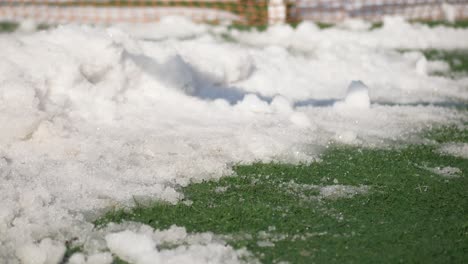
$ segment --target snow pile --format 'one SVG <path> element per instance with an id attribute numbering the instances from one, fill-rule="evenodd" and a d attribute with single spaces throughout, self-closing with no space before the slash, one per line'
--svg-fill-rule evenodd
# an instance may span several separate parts
<path id="1" fill-rule="evenodd" d="M 128 230 L 109 234 L 105 237 L 109 250 L 121 259 L 130 263 L 141 264 L 166 263 L 239 263 L 242 255 L 242 251 L 237 252 L 231 247 L 214 240 L 212 234 L 207 233 L 188 236 L 184 228 L 173 226 L 169 230 L 155 232 L 149 227 L 143 226 L 138 233 Z M 179 244 L 183 242 L 190 243 L 187 245 L 180 245 L 172 249 L 157 249 L 158 246 L 164 246 L 163 243 Z"/>
<path id="2" fill-rule="evenodd" d="M 120 259 L 132 263 L 140 264 L 149 263 L 240 263 L 242 259 L 249 259 L 255 261 L 250 254 L 244 249 L 235 250 L 220 238 L 209 232 L 189 234 L 183 227 L 179 227 L 174 225 L 165 230 L 155 230 L 149 226 L 137 223 L 130 222 L 126 222 L 121 224 L 111 224 L 104 229 L 93 232 L 92 236 L 84 245 L 85 249 L 90 247 L 95 250 L 108 250 L 111 252 L 97 252 L 86 255 L 80 252 L 72 255 L 69 260 L 70 264 L 112 263 L 112 255 L 116 256 Z"/>
<path id="3" fill-rule="evenodd" d="M 346 95 L 343 101 L 335 102 L 334 107 L 342 110 L 357 109 L 369 109 L 370 105 L 369 91 L 367 86 L 363 82 L 359 81 L 352 81 L 348 88 Z"/>
<path id="4" fill-rule="evenodd" d="M 265 33 L 229 33 L 239 38 L 242 43 L 234 43 L 223 38 L 228 28 L 192 25 L 191 34 L 170 35 L 167 27 L 179 27 L 168 20 L 164 27 L 154 27 L 149 34 L 137 32 L 137 38 L 117 27 L 105 29 L 75 26 L 67 26 L 28 35 L 18 34 L 0 36 L 0 155 L 0 258 L 10 263 L 38 259 L 38 263 L 54 263 L 62 255 L 65 242 L 77 237 L 83 243 L 94 233 L 91 221 L 106 209 L 133 205 L 134 200 L 160 199 L 172 203 L 180 201 L 184 196 L 177 191 L 179 187 L 207 179 L 215 179 L 231 173 L 231 164 L 257 161 L 306 162 L 315 160 L 322 149 L 332 141 L 369 146 L 383 146 L 396 140 L 408 140 L 414 133 L 434 124 L 458 123 L 467 117 L 457 110 L 425 104 L 467 99 L 466 79 L 452 79 L 420 73 L 418 62 L 424 56 L 417 52 L 402 54 L 381 47 L 407 48 L 406 38 L 383 45 L 375 44 L 376 38 L 384 33 L 338 29 L 319 31 L 313 24 L 303 23 L 295 30 L 285 27 L 273 27 Z M 402 30 L 421 37 L 417 45 L 436 47 L 467 47 L 466 31 L 445 28 L 427 28 L 398 22 L 381 29 L 387 36 L 381 41 L 389 41 L 388 27 L 395 31 Z M 146 260 L 126 250 L 125 238 L 140 238 L 142 234 L 121 230 L 119 234 L 107 236 L 112 252 L 137 262 Z M 90 246 L 86 250 L 89 256 L 76 257 L 76 263 L 107 263 L 109 255 L 99 253 L 109 249 Z M 223 256 L 229 251 L 199 251 L 189 246 L 180 251 L 181 256 L 193 256 L 198 252 Z M 247 37 L 256 44 L 266 41 L 261 49 L 247 44 Z M 308 47 L 302 52 L 288 49 L 290 43 L 292 47 Z M 143 253 L 161 255 L 162 251 L 153 249 Z M 159 241 L 152 238 L 146 241 L 151 245 Z M 340 37 L 343 32 L 350 38 L 345 41 Z"/>

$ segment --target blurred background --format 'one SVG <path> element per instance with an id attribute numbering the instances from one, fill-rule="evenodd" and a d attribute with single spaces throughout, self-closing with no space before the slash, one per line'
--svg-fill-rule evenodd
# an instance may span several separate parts
<path id="1" fill-rule="evenodd" d="M 242 25 L 262 25 L 278 23 L 297 23 L 305 20 L 309 20 L 319 23 L 334 23 L 353 18 L 358 18 L 374 22 L 380 22 L 384 16 L 391 15 L 401 16 L 409 20 L 426 21 L 444 21 L 453 22 L 459 20 L 465 20 L 468 16 L 468 0 L 268 0 L 142 0 L 1 0 L 0 5 L 0 19 L 4 28 L 8 22 L 15 23 L 27 20 L 31 20 L 46 25 L 68 23 L 108 24 L 121 23 L 141 23 L 156 22 L 165 16 L 183 16 L 197 22 L 220 23 L 230 23 Z"/>

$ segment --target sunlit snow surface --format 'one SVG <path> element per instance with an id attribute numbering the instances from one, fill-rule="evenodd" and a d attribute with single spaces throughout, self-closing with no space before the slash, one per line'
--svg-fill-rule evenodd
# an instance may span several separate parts
<path id="1" fill-rule="evenodd" d="M 467 117 L 451 108 L 437 106 L 468 99 L 468 78 L 454 79 L 430 75 L 432 71 L 449 68 L 444 62 L 429 62 L 418 52 L 398 52 L 394 49 L 451 48 L 468 48 L 468 30 L 410 25 L 398 18 L 386 19 L 384 28 L 368 31 L 351 23 L 321 31 L 313 23 L 302 23 L 295 29 L 279 25 L 260 33 L 231 30 L 221 26 L 211 27 L 171 18 L 163 21 L 164 25 L 147 25 L 140 27 L 121 25 L 106 29 L 77 26 L 64 26 L 48 31 L 30 34 L 18 33 L 0 36 L 0 253 L 0 259 L 12 264 L 20 259 L 28 263 L 58 263 L 65 249 L 64 242 L 77 236 L 82 242 L 101 241 L 105 245 L 86 243 L 87 256 L 77 255 L 74 263 L 110 263 L 105 243 L 114 254 L 141 264 L 154 255 L 163 261 L 190 262 L 196 260 L 202 263 L 211 256 L 219 262 L 236 263 L 246 252 L 238 252 L 216 240 L 161 252 L 152 247 L 160 241 L 150 231 L 93 231 L 91 222 L 103 209 L 132 205 L 133 199 L 160 199 L 176 204 L 182 197 L 176 187 L 231 174 L 230 164 L 258 161 L 302 162 L 313 161 L 330 141 L 348 144 L 383 147 L 396 141 L 414 140 L 417 132 L 434 124 L 458 123 Z M 135 252 L 128 244 L 131 239 L 139 241 Z M 138 254 L 138 246 L 153 248 Z"/>

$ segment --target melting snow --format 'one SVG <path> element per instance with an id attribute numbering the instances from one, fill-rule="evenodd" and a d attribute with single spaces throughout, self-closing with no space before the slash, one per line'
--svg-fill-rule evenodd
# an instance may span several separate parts
<path id="1" fill-rule="evenodd" d="M 441 103 L 468 99 L 467 78 L 453 79 L 428 74 L 434 66 L 419 52 L 398 53 L 389 48 L 468 48 L 468 30 L 411 25 L 399 19 L 387 19 L 382 29 L 371 31 L 350 29 L 345 27 L 320 30 L 312 23 L 303 23 L 295 30 L 286 26 L 271 27 L 265 33 L 230 31 L 225 27 L 198 26 L 186 22 L 188 33 L 173 19 L 163 21 L 164 26 L 149 25 L 137 31 L 127 24 L 105 29 L 71 25 L 32 34 L 17 33 L 0 35 L 0 211 L 0 259 L 9 262 L 57 263 L 63 254 L 65 242 L 76 237 L 83 243 L 96 234 L 91 223 L 103 209 L 132 205 L 135 198 L 160 199 L 176 204 L 183 198 L 176 187 L 231 174 L 231 164 L 257 161 L 312 162 L 330 140 L 339 140 L 347 144 L 384 145 L 395 140 L 404 140 L 428 125 L 454 123 L 466 120 L 466 115 L 455 110 L 420 103 Z M 150 257 L 180 263 L 198 261 L 203 262 L 212 257 L 220 262 L 236 262 L 238 254 L 230 248 L 217 243 L 192 244 L 167 252 L 154 247 L 160 240 L 134 230 L 100 233 L 102 244 L 87 244 L 86 255 L 76 255 L 72 263 L 109 263 L 109 251 L 133 262 L 144 263 Z M 338 185 L 319 190 L 323 197 L 349 196 L 362 190 Z M 132 247 L 133 240 L 147 247 L 143 253 Z M 466 157 L 466 146 L 456 145 Z M 223 38 L 227 34 L 238 43 Z"/>
<path id="2" fill-rule="evenodd" d="M 442 153 L 452 155 L 454 156 L 463 158 L 468 159 L 468 143 L 447 143 L 440 147 L 439 151 Z"/>
<path id="3" fill-rule="evenodd" d="M 447 166 L 448 167 L 436 167 L 432 168 L 424 167 L 426 169 L 434 173 L 447 178 L 453 178 L 460 177 L 460 176 L 462 172 L 459 168 Z"/>
<path id="4" fill-rule="evenodd" d="M 349 198 L 350 198 L 358 194 L 363 194 L 368 192 L 369 188 L 368 186 L 359 186 L 339 185 L 332 185 L 328 186 L 325 186 L 320 188 L 320 197 L 328 199 Z"/>

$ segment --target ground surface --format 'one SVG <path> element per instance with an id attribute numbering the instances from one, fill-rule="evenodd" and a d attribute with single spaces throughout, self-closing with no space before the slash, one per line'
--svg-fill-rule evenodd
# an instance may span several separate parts
<path id="1" fill-rule="evenodd" d="M 136 27 L 120 25 L 122 29 L 96 29 L 71 26 L 30 34 L 31 25 L 0 24 L 0 30 L 21 32 L 2 35 L 0 117 L 9 129 L 0 130 L 0 196 L 3 202 L 0 212 L 0 257 L 12 262 L 89 264 L 128 263 L 223 263 L 255 262 L 268 263 L 396 263 L 465 263 L 468 259 L 468 50 L 463 22 L 452 27 L 411 25 L 398 19 L 388 20 L 386 25 L 372 25 L 354 21 L 334 27 L 309 24 L 263 28 L 259 31 L 235 27 L 210 27 L 170 19 L 160 24 Z M 391 34 L 409 37 L 395 39 Z"/>
<path id="2" fill-rule="evenodd" d="M 173 225 L 184 226 L 188 232 L 211 232 L 222 235 L 229 244 L 237 248 L 247 248 L 261 263 L 276 263 L 284 261 L 291 263 L 420 263 L 462 263 L 468 260 L 468 170 L 468 162 L 466 158 L 447 155 L 437 150 L 444 143 L 468 143 L 468 132 L 466 128 L 445 127 L 426 131 L 425 137 L 429 142 L 419 145 L 398 146 L 393 149 L 379 150 L 331 144 L 318 163 L 299 165 L 268 163 L 235 166 L 235 176 L 224 178 L 218 181 L 192 184 L 182 190 L 188 203 L 173 205 L 158 202 L 152 205 L 139 206 L 129 211 L 111 211 L 95 222 L 98 227 L 110 222 L 134 221 L 149 225 L 157 229 L 166 229 Z M 448 76 L 459 76 L 468 74 L 468 50 L 443 51 L 437 50 L 423 50 L 428 60 L 445 60 L 452 66 Z M 322 187 L 339 186 L 330 197 L 324 196 Z M 467 102 L 451 106 L 466 111 L 468 106 Z M 125 262 L 117 258 L 116 263 Z"/>
<path id="3" fill-rule="evenodd" d="M 320 162 L 302 165 L 268 164 L 239 165 L 235 167 L 235 176 L 224 178 L 218 181 L 192 184 L 182 190 L 188 203 L 174 205 L 162 203 L 137 207 L 128 211 L 111 211 L 95 222 L 98 227 L 110 222 L 134 221 L 149 225 L 157 229 L 166 229 L 173 225 L 184 226 L 188 232 L 211 232 L 222 235 L 229 244 L 237 248 L 247 248 L 262 263 L 277 263 L 283 261 L 291 263 L 393 263 L 397 262 L 462 263 L 468 261 L 468 159 L 461 157 L 454 157 L 437 150 L 444 143 L 468 143 L 468 132 L 466 128 L 444 127 L 426 131 L 424 136 L 427 140 L 426 144 L 398 146 L 393 149 L 379 150 L 331 144 Z M 468 54 L 466 50 L 443 51 L 427 50 L 423 53 L 430 59 L 446 60 L 451 66 L 450 75 L 466 75 L 468 68 Z M 323 187 L 338 186 L 329 197 L 324 194 Z M 450 106 L 466 111 L 468 103 Z M 117 258 L 116 263 L 125 262 Z"/>
<path id="4" fill-rule="evenodd" d="M 189 232 L 212 232 L 225 235 L 228 243 L 236 247 L 245 247 L 264 263 L 287 261 L 291 263 L 393 263 L 397 262 L 462 263 L 468 259 L 468 174 L 468 160 L 438 153 L 436 145 L 454 141 L 468 143 L 468 131 L 451 128 L 445 128 L 428 133 L 428 138 L 433 140 L 429 144 L 405 146 L 389 150 L 376 150 L 332 145 L 322 156 L 322 161 L 306 165 L 258 164 L 235 167 L 236 176 L 224 178 L 219 181 L 193 184 L 183 189 L 187 201 L 194 202 L 189 205 L 182 203 L 175 205 L 157 203 L 151 206 L 138 207 L 128 212 L 120 211 L 112 212 L 95 222 L 99 225 L 127 220 L 140 222 L 158 229 L 166 229 L 172 225 L 185 226 Z M 336 186 L 331 197 L 324 194 L 323 186 Z M 454 171 L 443 172 L 442 168 L 459 168 Z"/>

